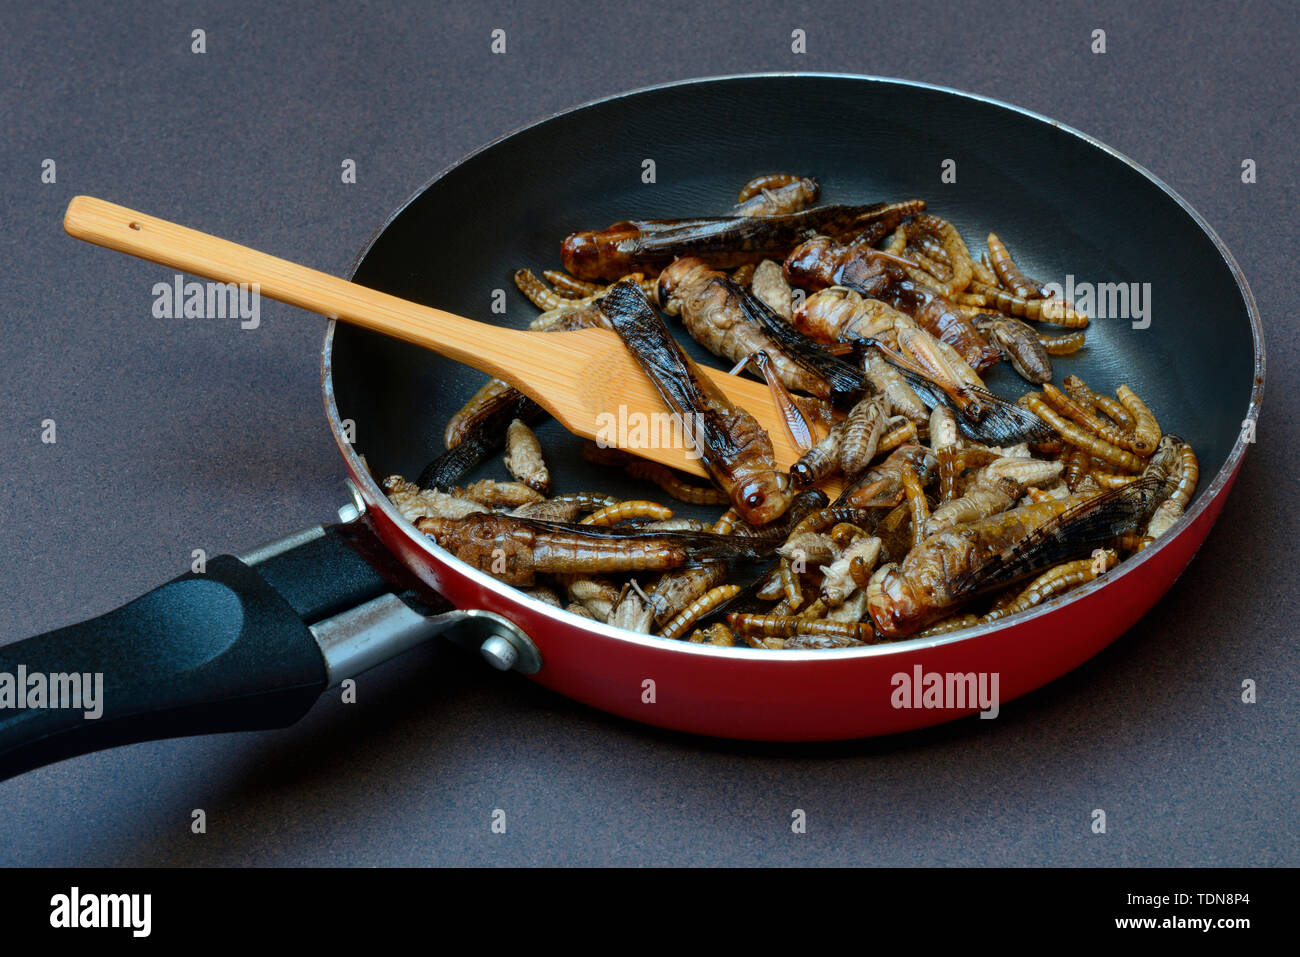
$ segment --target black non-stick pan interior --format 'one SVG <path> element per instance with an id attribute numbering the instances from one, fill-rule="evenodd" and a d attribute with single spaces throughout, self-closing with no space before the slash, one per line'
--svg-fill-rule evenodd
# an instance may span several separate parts
<path id="1" fill-rule="evenodd" d="M 1226 460 L 1248 411 L 1254 372 L 1250 320 L 1234 277 L 1215 245 L 1181 204 L 1121 158 L 1048 122 L 983 100 L 909 84 L 843 77 L 774 76 L 734 78 L 668 86 L 596 103 L 528 128 L 476 154 L 425 189 L 382 232 L 356 269 L 356 281 L 486 322 L 524 328 L 538 312 L 512 285 L 515 268 L 560 268 L 559 243 L 571 230 L 603 227 L 620 219 L 722 214 L 743 182 L 760 173 L 787 170 L 820 178 L 824 202 L 864 202 L 919 197 L 956 224 L 978 255 L 990 230 L 998 233 L 1027 273 L 1044 281 L 1150 284 L 1150 328 L 1134 329 L 1129 318 L 1096 319 L 1081 353 L 1057 359 L 1057 381 L 1071 371 L 1108 393 L 1125 382 L 1148 401 L 1166 430 L 1183 434 L 1201 458 L 1202 492 Z M 413 478 L 441 448 L 445 421 L 485 379 L 481 373 L 415 347 L 350 327 L 337 329 L 332 363 L 340 412 L 357 423 L 356 445 L 378 477 L 395 472 Z M 580 441 L 550 422 L 541 428 L 557 489 L 646 494 L 647 487 L 582 461 Z M 986 379 L 995 390 L 1013 399 L 1030 388 L 1003 362 Z M 495 289 L 506 290 L 506 315 L 490 310 Z M 956 161 L 956 183 L 940 181 L 944 160 Z M 654 161 L 655 183 L 643 183 L 644 160 Z M 719 364 L 681 334 L 696 358 Z M 495 461 L 480 473 L 505 477 Z"/>

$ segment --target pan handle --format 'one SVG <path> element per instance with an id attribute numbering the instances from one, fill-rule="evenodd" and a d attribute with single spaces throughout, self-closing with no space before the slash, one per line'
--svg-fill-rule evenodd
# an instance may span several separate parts
<path id="1" fill-rule="evenodd" d="M 341 524 L 308 528 L 237 557 L 226 555 L 208 560 L 204 572 L 183 575 L 113 611 L 92 620 L 0 647 L 0 780 L 67 757 L 121 744 L 188 735 L 285 727 L 303 716 L 321 692 L 438 635 L 479 654 L 495 668 L 533 674 L 543 667 L 538 649 L 513 622 L 489 611 L 454 609 L 385 549 L 368 517 L 354 505 L 340 509 Z"/>
<path id="2" fill-rule="evenodd" d="M 302 717 L 327 684 L 327 665 L 312 631 L 288 600 L 242 560 L 226 555 L 209 560 L 204 574 L 185 574 L 98 618 L 0 647 L 0 779 L 74 755 L 131 742 L 195 734 L 283 727 Z"/>

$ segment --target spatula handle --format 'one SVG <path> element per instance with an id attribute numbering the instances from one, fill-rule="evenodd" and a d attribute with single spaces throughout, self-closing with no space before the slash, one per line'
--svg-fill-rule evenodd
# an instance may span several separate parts
<path id="1" fill-rule="evenodd" d="M 493 375 L 509 374 L 498 359 L 514 350 L 533 355 L 549 346 L 537 336 L 476 322 L 442 310 L 417 304 L 217 237 L 90 196 L 77 196 L 70 202 L 64 218 L 65 231 L 77 238 L 222 283 L 256 283 L 260 295 L 417 344 Z M 527 335 L 527 348 L 511 339 Z"/>

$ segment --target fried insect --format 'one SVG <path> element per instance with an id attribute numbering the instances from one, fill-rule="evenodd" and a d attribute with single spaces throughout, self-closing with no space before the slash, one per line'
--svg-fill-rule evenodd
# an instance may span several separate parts
<path id="1" fill-rule="evenodd" d="M 446 449 L 451 449 L 461 442 L 491 411 L 513 400 L 519 393 L 508 384 L 499 379 L 491 378 L 449 419 L 444 435 L 444 441 Z"/>
<path id="2" fill-rule="evenodd" d="M 839 468 L 851 479 L 855 478 L 865 470 L 875 456 L 878 443 L 884 431 L 885 422 L 888 416 L 887 399 L 874 396 L 862 400 L 851 410 L 845 420 L 839 452 Z"/>
<path id="3" fill-rule="evenodd" d="M 734 284 L 740 288 L 745 289 L 750 288 L 755 270 L 755 264 L 745 264 L 733 270 L 729 277 Z M 649 296 L 653 301 L 657 300 L 657 284 L 654 296 Z"/>
<path id="4" fill-rule="evenodd" d="M 706 562 L 666 572 L 648 587 L 645 592 L 653 611 L 656 624 L 661 627 L 707 591 L 724 583 L 728 568 L 724 562 Z"/>
<path id="5" fill-rule="evenodd" d="M 937 462 L 938 486 L 938 501 L 941 506 L 956 499 L 958 495 L 958 482 L 963 468 L 961 452 L 953 445 L 947 445 L 936 450 L 934 454 Z"/>
<path id="6" fill-rule="evenodd" d="M 731 210 L 731 214 L 737 216 L 769 216 L 796 213 L 816 202 L 820 192 L 819 184 L 815 179 L 808 177 L 796 177 L 789 174 L 774 174 L 753 179 L 742 188 L 738 202 Z"/>
<path id="7" fill-rule="evenodd" d="M 1073 328 L 1086 328 L 1090 321 L 1087 315 L 1077 312 L 1072 306 L 1057 298 L 1043 299 L 1027 299 L 1014 295 L 999 288 L 972 281 L 970 290 L 984 297 L 981 306 L 986 306 L 1015 317 Z"/>
<path id="8" fill-rule="evenodd" d="M 596 464 L 619 466 L 631 477 L 652 482 L 664 492 L 677 500 L 697 505 L 715 505 L 729 502 L 728 495 L 717 488 L 699 485 L 687 480 L 674 470 L 662 464 L 643 459 L 616 448 L 603 448 L 593 443 L 587 443 L 583 450 L 583 458 Z M 611 501 L 605 504 L 615 504 Z"/>
<path id="9" fill-rule="evenodd" d="M 836 545 L 831 536 L 819 531 L 799 531 L 789 537 L 787 541 L 777 549 L 777 553 L 784 559 L 798 564 L 802 567 L 820 565 L 833 561 L 836 553 Z M 782 577 L 783 589 L 789 598 L 789 591 L 784 573 Z"/>
<path id="10" fill-rule="evenodd" d="M 416 523 L 418 529 L 431 537 L 462 561 L 509 584 L 532 585 L 537 574 L 613 572 L 670 569 L 684 564 L 689 557 L 686 549 L 665 539 L 629 542 L 540 527 L 532 520 L 494 514 L 482 514 L 459 519 L 421 518 Z"/>
<path id="11" fill-rule="evenodd" d="M 975 327 L 970 318 L 957 309 L 953 303 L 937 291 L 909 279 L 893 280 L 880 294 L 881 299 L 912 318 L 916 324 L 939 340 L 952 346 L 960 356 L 976 373 L 983 372 L 999 361 L 1001 355 Z M 857 261 L 846 266 L 840 277 L 841 284 L 866 294 Z"/>
<path id="12" fill-rule="evenodd" d="M 1165 534 L 1184 514 L 1184 508 L 1172 498 L 1161 503 L 1155 510 L 1146 528 L 1145 535 L 1153 540 Z"/>
<path id="13" fill-rule="evenodd" d="M 1022 398 L 1027 408 L 1058 432 L 1068 442 L 1085 450 L 1093 457 L 1130 472 L 1139 471 L 1143 466 L 1141 460 L 1132 453 L 1100 438 L 1061 416 L 1039 394 L 1030 393 Z"/>
<path id="14" fill-rule="evenodd" d="M 869 583 L 869 612 L 878 632 L 886 637 L 903 637 L 944 616 L 964 602 L 984 592 L 1010 584 L 1060 562 L 1074 558 L 1146 522 L 1166 484 L 1154 476 L 1096 496 L 1069 495 L 1059 499 L 1023 506 L 930 536 L 910 551 L 902 563 L 880 566 Z"/>
<path id="15" fill-rule="evenodd" d="M 1059 356 L 1070 355 L 1080 350 L 1086 343 L 1086 335 L 1082 332 L 1076 332 L 1057 337 L 1048 336 L 1040 333 L 1036 336 L 1049 356 Z"/>
<path id="16" fill-rule="evenodd" d="M 832 428 L 823 438 L 802 454 L 800 458 L 791 466 L 790 474 L 794 487 L 800 489 L 807 488 L 832 475 L 839 466 L 840 451 L 843 441 L 845 425 L 843 421 Z"/>
<path id="17" fill-rule="evenodd" d="M 1028 381 L 1038 384 L 1050 382 L 1053 376 L 1051 353 L 1032 328 L 1019 319 L 1000 315 L 983 314 L 974 318 L 974 324 L 1004 355 L 1018 374 Z"/>
<path id="18" fill-rule="evenodd" d="M 1199 481 L 1199 464 L 1196 456 L 1191 446 L 1185 442 L 1180 442 L 1178 448 L 1179 462 L 1177 472 L 1177 484 L 1169 499 L 1182 509 L 1188 507 Z"/>
<path id="19" fill-rule="evenodd" d="M 637 633 L 647 634 L 651 633 L 653 622 L 653 610 L 645 594 L 638 585 L 635 579 L 631 579 L 625 587 L 609 613 L 607 620 L 609 624 Z"/>
<path id="20" fill-rule="evenodd" d="M 917 442 L 919 434 L 916 423 L 899 416 L 886 423 L 887 431 L 881 437 L 877 446 L 877 454 L 894 450 L 902 445 Z M 896 425 L 892 424 L 896 420 L 900 422 Z"/>
<path id="21" fill-rule="evenodd" d="M 815 444 L 814 429 L 795 397 L 781 380 L 767 351 L 759 351 L 734 367 L 731 374 L 736 374 L 745 367 L 756 367 L 768 387 L 774 404 L 781 415 L 783 423 L 796 448 L 806 452 Z"/>
<path id="22" fill-rule="evenodd" d="M 726 275 L 697 258 L 690 257 L 676 260 L 660 274 L 657 299 L 666 313 L 679 317 L 690 335 L 713 354 L 737 363 L 762 350 L 768 354 L 778 375 L 787 387 L 822 397 L 830 396 L 830 387 L 823 379 L 792 360 L 743 304 L 748 293 L 733 284 Z M 784 323 L 780 323 L 791 332 L 795 331 Z"/>
<path id="23" fill-rule="evenodd" d="M 693 643 L 704 644 L 719 647 L 733 647 L 735 643 L 735 635 L 724 623 L 717 622 L 704 629 L 698 629 L 690 634 L 686 640 Z"/>
<path id="24" fill-rule="evenodd" d="M 582 512 L 576 502 L 559 499 L 555 499 L 521 505 L 509 512 L 512 516 L 524 518 L 534 518 L 546 521 L 559 522 L 575 522 Z"/>
<path id="25" fill-rule="evenodd" d="M 1026 299 L 1047 297 L 1047 292 L 1042 284 L 1024 275 L 1015 264 L 1007 249 L 996 234 L 988 233 L 987 242 L 990 261 L 998 280 L 1015 296 Z"/>
<path id="26" fill-rule="evenodd" d="M 1116 397 L 1128 413 L 1134 418 L 1133 435 L 1135 445 L 1151 450 L 1156 448 L 1161 438 L 1161 429 L 1154 415 L 1145 403 L 1126 385 L 1120 385 L 1116 391 Z"/>
<path id="27" fill-rule="evenodd" d="M 549 494 L 550 486 L 550 477 L 538 439 L 531 429 L 521 419 L 513 419 L 507 430 L 505 465 L 512 476 L 543 495 Z"/>
<path id="28" fill-rule="evenodd" d="M 478 502 L 489 507 L 514 508 L 527 504 L 539 503 L 544 500 L 544 496 L 534 489 L 520 482 L 502 482 L 489 479 L 483 479 L 456 491 L 462 498 Z"/>
<path id="29" fill-rule="evenodd" d="M 902 469 L 905 465 L 911 468 L 923 486 L 929 483 L 935 473 L 938 461 L 932 452 L 920 445 L 905 444 L 891 452 L 884 462 L 872 468 L 859 478 L 845 487 L 831 508 L 844 507 L 862 509 L 896 505 L 904 500 Z"/>
<path id="30" fill-rule="evenodd" d="M 381 488 L 403 517 L 413 523 L 423 517 L 441 517 L 456 518 L 487 511 L 486 505 L 434 489 L 423 489 L 399 475 L 390 475 L 382 481 Z"/>
<path id="31" fill-rule="evenodd" d="M 642 369 L 646 372 L 671 410 L 694 424 L 702 460 L 714 480 L 727 494 L 740 515 L 750 524 L 761 525 L 778 518 L 791 503 L 790 479 L 776 467 L 771 440 L 750 414 L 734 404 L 698 370 L 653 311 L 639 287 L 631 283 L 619 283 L 602 299 L 602 307 L 614 328 Z"/>
<path id="32" fill-rule="evenodd" d="M 673 514 L 671 509 L 651 501 L 628 500 L 612 505 L 592 513 L 583 519 L 579 524 L 599 526 L 612 526 L 635 519 L 648 518 L 661 522 L 670 519 Z"/>
<path id="33" fill-rule="evenodd" d="M 793 323 L 793 290 L 785 278 L 780 264 L 772 260 L 764 260 L 754 270 L 749 286 L 753 295 L 784 321 L 788 323 Z"/>
<path id="34" fill-rule="evenodd" d="M 732 613 L 727 616 L 727 623 L 735 634 L 746 639 L 754 647 L 785 648 L 804 647 L 845 647 L 869 643 L 876 637 L 869 624 L 840 622 L 828 619 L 806 618 L 788 615 L 761 615 L 742 613 Z M 776 646 L 761 639 L 787 639 Z M 803 640 L 792 642 L 796 637 Z M 824 639 L 819 642 L 810 639 Z"/>
<path id="35" fill-rule="evenodd" d="M 937 406 L 931 411 L 928 422 L 930 449 L 937 454 L 943 449 L 957 446 L 959 438 L 959 428 L 956 414 L 946 406 Z"/>
<path id="36" fill-rule="evenodd" d="M 833 562 L 821 568 L 823 574 L 820 596 L 829 608 L 842 606 L 848 598 L 867 579 L 880 557 L 882 544 L 881 540 L 873 536 L 863 536 L 857 538 L 846 547 Z"/>
<path id="37" fill-rule="evenodd" d="M 1083 449 L 1074 447 L 1067 450 L 1062 460 L 1065 464 L 1063 479 L 1066 486 L 1070 491 L 1077 491 L 1080 481 L 1091 472 L 1092 460 L 1090 455 Z"/>
<path id="38" fill-rule="evenodd" d="M 635 269 L 655 273 L 679 257 L 697 256 L 716 268 L 725 269 L 769 258 L 784 258 L 787 252 L 808 236 L 821 233 L 833 236 L 854 235 L 879 218 L 893 215 L 900 204 L 879 203 L 859 206 L 829 205 L 773 216 L 740 216 L 685 219 L 621 221 L 601 231 L 573 232 L 562 244 L 562 261 L 567 271 L 582 280 L 615 279 Z M 908 201 L 923 206 L 921 201 Z"/>
<path id="39" fill-rule="evenodd" d="M 595 296 L 588 300 L 572 300 L 561 307 L 543 312 L 531 322 L 529 327 L 531 331 L 548 332 L 561 332 L 593 327 L 607 326 L 598 304 L 600 296 Z"/>
<path id="40" fill-rule="evenodd" d="M 581 280 L 560 271 L 550 270 L 545 270 L 542 275 L 562 295 L 570 299 L 581 299 L 595 296 L 604 291 L 605 287 L 599 284 Z"/>
<path id="41" fill-rule="evenodd" d="M 770 544 L 757 539 L 700 532 L 658 532 L 544 521 L 486 512 L 455 519 L 434 517 L 418 519 L 416 526 L 461 560 L 510 584 L 532 584 L 537 573 L 586 575 L 648 570 L 668 570 L 696 560 L 747 558 L 753 560 L 770 553 Z"/>
<path id="42" fill-rule="evenodd" d="M 547 414 L 534 402 L 500 380 L 490 379 L 449 422 L 444 437 L 447 450 L 428 463 L 417 478 L 417 484 L 426 488 L 449 488 L 455 485 L 475 467 L 505 446 L 509 424 L 516 419 L 526 422 L 536 422 Z"/>
<path id="43" fill-rule="evenodd" d="M 888 396 L 894 413 L 903 415 L 914 422 L 927 422 L 930 417 L 925 404 L 901 373 L 881 355 L 878 350 L 870 349 L 863 360 L 864 369 L 869 381 L 876 390 Z"/>
<path id="44" fill-rule="evenodd" d="M 1131 431 L 1137 421 L 1119 401 L 1107 395 L 1094 393 L 1078 375 L 1067 375 L 1063 381 L 1066 393 L 1084 409 L 1091 411 L 1100 410 L 1122 430 Z"/>
<path id="45" fill-rule="evenodd" d="M 949 297 L 964 290 L 969 284 L 973 275 L 973 264 L 967 247 L 960 234 L 950 222 L 929 214 L 921 214 L 914 217 L 904 225 L 909 241 L 924 240 L 928 235 L 933 237 L 946 261 L 948 275 L 941 290 Z"/>
<path id="46" fill-rule="evenodd" d="M 587 610 L 590 616 L 605 623 L 621 594 L 619 587 L 611 580 L 602 576 L 591 574 L 574 573 L 560 575 L 559 580 L 564 586 L 568 598 Z"/>
<path id="47" fill-rule="evenodd" d="M 906 501 L 911 515 L 911 526 L 913 530 L 913 547 L 918 546 L 925 536 L 924 531 L 930 516 L 929 507 L 920 481 L 910 465 L 905 464 L 901 467 L 900 474 Z"/>
<path id="48" fill-rule="evenodd" d="M 879 300 L 866 298 L 856 291 L 837 286 L 821 290 L 808 297 L 794 312 L 794 326 L 814 340 L 824 343 L 847 342 L 878 338 L 890 333 L 900 325 L 915 326 L 912 320 Z"/>
<path id="49" fill-rule="evenodd" d="M 781 353 L 805 372 L 807 379 L 817 385 L 805 390 L 820 398 L 827 399 L 842 406 L 852 401 L 860 394 L 866 383 L 865 377 L 859 369 L 832 354 L 822 345 L 806 335 L 780 317 L 752 293 L 736 288 L 735 290 L 742 313 L 778 345 Z"/>
<path id="50" fill-rule="evenodd" d="M 1032 412 L 989 391 L 972 387 L 954 388 L 951 382 L 933 381 L 903 367 L 901 372 L 910 387 L 929 409 L 944 405 L 951 407 L 956 414 L 959 429 L 964 436 L 989 446 L 1004 446 L 1028 442 L 1039 444 L 1052 442 L 1058 437 L 1051 427 Z M 895 357 L 887 357 L 894 363 Z"/>
<path id="51" fill-rule="evenodd" d="M 422 469 L 417 479 L 417 484 L 422 487 L 444 489 L 454 487 L 474 468 L 489 457 L 495 451 L 504 446 L 504 426 L 500 423 L 506 419 L 504 414 L 492 425 L 486 424 L 466 437 L 455 446 L 440 453 Z"/>
<path id="52" fill-rule="evenodd" d="M 737 204 L 742 204 L 764 192 L 778 189 L 801 182 L 807 182 L 820 189 L 816 180 L 790 173 L 772 173 L 757 176 L 750 180 L 740 189 L 737 199 Z"/>
<path id="53" fill-rule="evenodd" d="M 1022 485 L 1007 478 L 976 483 L 962 495 L 938 506 L 915 534 L 917 545 L 922 540 L 950 528 L 980 520 L 1007 510 L 1013 506 L 1021 493 Z M 918 528 L 914 514 L 914 528 Z"/>
<path id="54" fill-rule="evenodd" d="M 1028 609 L 1095 579 L 1118 564 L 1118 554 L 1112 549 L 1097 549 L 1091 557 L 1060 564 L 1043 573 L 1012 600 L 989 612 L 978 620 L 982 623 L 994 621 Z"/>
<path id="55" fill-rule="evenodd" d="M 514 273 L 514 281 L 516 286 L 536 307 L 544 312 L 574 305 L 576 301 L 550 288 L 529 269 L 521 268 Z"/>
<path id="56" fill-rule="evenodd" d="M 522 505 L 515 509 L 511 514 L 522 517 L 553 521 L 570 521 L 579 514 L 592 512 L 615 505 L 620 501 L 617 497 L 600 493 L 577 492 L 559 495 L 544 501 Z"/>
<path id="57" fill-rule="evenodd" d="M 676 640 L 682 637 L 705 615 L 731 598 L 740 591 L 740 586 L 732 584 L 713 587 L 699 597 L 689 603 L 689 605 L 671 619 L 660 631 L 660 637 Z"/>
<path id="58" fill-rule="evenodd" d="M 970 481 L 976 485 L 1009 479 L 1020 486 L 1045 485 L 1050 483 L 1060 476 L 1064 467 L 1062 462 L 1023 456 L 1001 456 L 979 468 Z"/>
<path id="59" fill-rule="evenodd" d="M 937 622 L 918 632 L 916 637 L 930 637 L 948 634 L 973 626 L 981 622 L 980 616 L 970 613 L 965 613 L 952 616 Z"/>
<path id="60" fill-rule="evenodd" d="M 1134 435 L 1099 418 L 1095 413 L 1049 382 L 1043 385 L 1044 398 L 1056 411 L 1069 418 L 1101 440 L 1143 456 L 1148 456 L 1156 446 L 1147 446 Z"/>

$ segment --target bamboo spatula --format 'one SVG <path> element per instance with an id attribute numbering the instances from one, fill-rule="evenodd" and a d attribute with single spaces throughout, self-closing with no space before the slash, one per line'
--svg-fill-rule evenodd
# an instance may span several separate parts
<path id="1" fill-rule="evenodd" d="M 508 382 L 547 410 L 570 432 L 593 439 L 622 411 L 635 424 L 634 414 L 649 416 L 666 414 L 666 407 L 653 385 L 614 332 L 602 329 L 547 333 L 514 330 L 478 322 L 355 284 L 331 275 L 93 197 L 79 195 L 71 200 L 64 218 L 65 231 L 77 238 L 222 283 L 258 283 L 261 295 L 422 346 Z M 705 371 L 734 403 L 748 411 L 771 436 L 778 465 L 787 468 L 800 456 L 765 385 L 706 367 Z M 631 453 L 699 476 L 707 472 L 681 443 L 659 441 L 651 448 L 627 448 Z"/>

